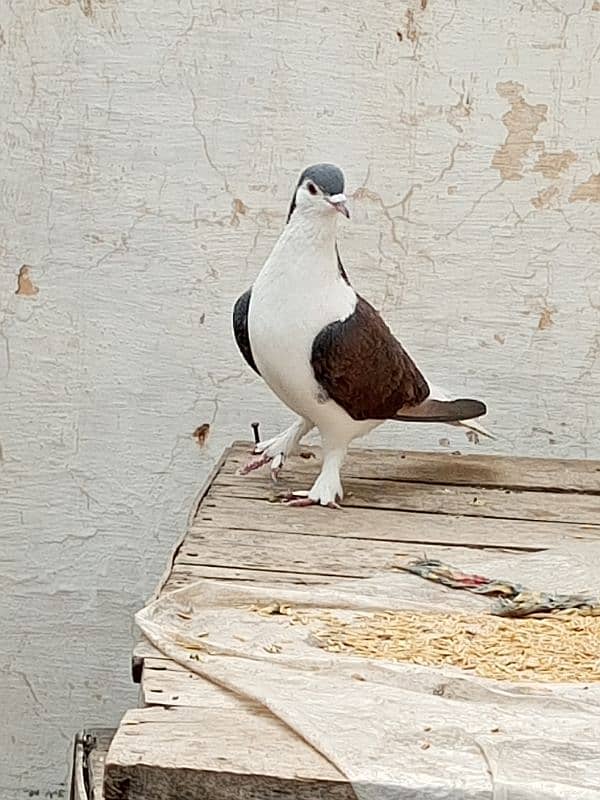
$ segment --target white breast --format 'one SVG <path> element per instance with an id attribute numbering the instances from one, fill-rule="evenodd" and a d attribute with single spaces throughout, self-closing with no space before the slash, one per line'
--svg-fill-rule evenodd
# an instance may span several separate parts
<path id="1" fill-rule="evenodd" d="M 311 353 L 314 339 L 325 326 L 337 320 L 343 320 L 353 313 L 356 303 L 356 294 L 339 273 L 335 248 L 335 235 L 319 236 L 304 228 L 301 220 L 287 226 L 253 286 L 249 310 L 249 336 L 253 355 L 262 377 L 283 402 L 297 413 L 318 423 L 318 409 L 324 405 L 322 394 L 315 380 L 311 363 Z"/>

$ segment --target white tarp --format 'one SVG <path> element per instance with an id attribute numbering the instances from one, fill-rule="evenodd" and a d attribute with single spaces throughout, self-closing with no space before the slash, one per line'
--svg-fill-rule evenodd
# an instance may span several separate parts
<path id="1" fill-rule="evenodd" d="M 358 800 L 600 800 L 600 685 L 508 683 L 483 679 L 458 669 L 442 669 L 364 659 L 344 654 L 333 654 L 316 647 L 304 625 L 291 625 L 287 616 L 261 616 L 250 609 L 275 603 L 334 612 L 388 610 L 488 611 L 491 599 L 446 588 L 400 571 L 325 588 L 280 586 L 263 588 L 206 580 L 161 597 L 139 612 L 136 619 L 147 638 L 164 653 L 187 668 L 238 693 L 262 703 L 338 767 L 352 783 Z M 489 552 L 461 550 L 459 568 L 522 583 L 533 590 L 597 593 L 600 571 L 600 545 L 584 545 L 577 549 L 547 551 L 530 555 L 490 557 Z M 200 643 L 207 650 L 196 659 L 191 657 Z"/>

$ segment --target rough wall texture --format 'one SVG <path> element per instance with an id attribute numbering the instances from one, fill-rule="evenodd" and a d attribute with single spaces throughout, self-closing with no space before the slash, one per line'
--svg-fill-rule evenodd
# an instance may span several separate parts
<path id="1" fill-rule="evenodd" d="M 600 94 L 600 4 L 597 0 L 443 1 L 439 0 L 258 2 L 182 0 L 0 0 L 0 405 L 0 489 L 2 616 L 0 707 L 10 711 L 1 731 L 0 795 L 3 799 L 62 796 L 70 737 L 84 723 L 113 723 L 135 698 L 128 671 L 132 616 L 161 572 L 170 546 L 182 528 L 195 491 L 226 442 L 249 434 L 248 423 L 257 417 L 272 434 L 289 416 L 241 363 L 229 335 L 231 301 L 251 282 L 281 228 L 291 188 L 301 167 L 316 160 L 334 160 L 345 167 L 355 216 L 341 234 L 344 259 L 353 280 L 382 310 L 435 382 L 486 397 L 490 424 L 502 437 L 489 450 L 540 455 L 600 456 L 600 267 Z M 469 447 L 462 434 L 449 430 L 389 426 L 370 441 L 420 447 Z"/>

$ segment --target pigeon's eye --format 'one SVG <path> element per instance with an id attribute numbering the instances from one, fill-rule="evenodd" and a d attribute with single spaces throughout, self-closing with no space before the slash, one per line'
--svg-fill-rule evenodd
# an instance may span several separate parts
<path id="1" fill-rule="evenodd" d="M 309 182 L 308 184 L 307 182 L 307 188 L 310 194 L 314 196 L 317 194 L 317 189 L 313 183 Z"/>

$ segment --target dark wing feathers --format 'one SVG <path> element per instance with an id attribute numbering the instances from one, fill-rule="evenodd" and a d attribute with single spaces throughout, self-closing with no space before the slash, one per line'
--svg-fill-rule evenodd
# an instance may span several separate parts
<path id="1" fill-rule="evenodd" d="M 238 347 L 241 353 L 248 364 L 257 374 L 260 374 L 255 362 L 252 352 L 249 338 L 248 327 L 248 313 L 252 289 L 250 288 L 238 298 L 233 309 L 233 326 L 234 336 Z"/>
<path id="2" fill-rule="evenodd" d="M 452 400 L 440 400 L 429 397 L 420 406 L 410 409 L 401 409 L 394 415 L 393 419 L 401 421 L 420 422 L 440 422 L 449 423 L 475 419 L 487 413 L 486 405 L 479 400 L 463 398 Z"/>
<path id="3" fill-rule="evenodd" d="M 393 418 L 400 409 L 417 406 L 429 396 L 429 387 L 427 382 L 410 357 L 393 335 L 381 317 L 370 304 L 358 295 L 355 312 L 345 320 L 331 323 L 320 332 L 313 343 L 311 360 L 316 380 L 331 398 L 337 402 L 354 420 L 381 419 Z"/>

